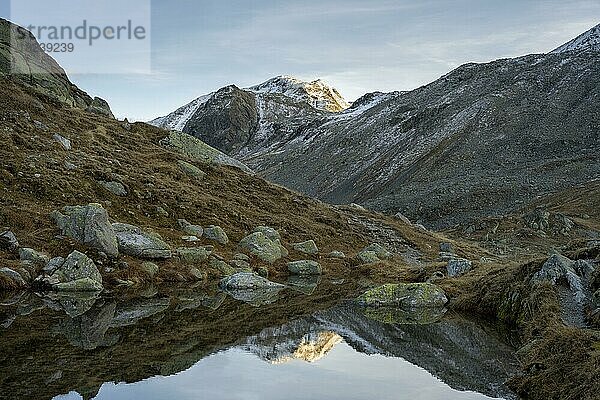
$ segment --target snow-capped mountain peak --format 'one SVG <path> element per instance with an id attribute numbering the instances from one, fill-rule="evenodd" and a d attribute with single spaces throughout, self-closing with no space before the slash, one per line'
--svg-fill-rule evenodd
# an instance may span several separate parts
<path id="1" fill-rule="evenodd" d="M 600 24 L 597 25 L 581 35 L 565 44 L 551 52 L 553 53 L 562 53 L 570 51 L 600 51 Z"/>
<path id="2" fill-rule="evenodd" d="M 291 76 L 281 75 L 270 79 L 258 85 L 246 89 L 256 93 L 272 93 L 284 95 L 298 101 L 305 101 L 315 108 L 323 111 L 334 112 L 340 112 L 350 107 L 350 105 L 336 89 L 330 86 L 320 79 L 310 82 L 304 81 Z"/>

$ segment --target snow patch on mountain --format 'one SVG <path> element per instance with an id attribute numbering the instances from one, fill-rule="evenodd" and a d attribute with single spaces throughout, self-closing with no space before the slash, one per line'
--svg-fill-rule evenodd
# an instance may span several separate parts
<path id="1" fill-rule="evenodd" d="M 290 76 L 278 76 L 258 85 L 245 89 L 257 93 L 281 94 L 299 102 L 306 102 L 316 109 L 331 112 L 340 112 L 350 107 L 350 105 L 336 89 L 328 85 L 323 81 L 319 79 L 312 82 L 306 82 Z"/>
<path id="2" fill-rule="evenodd" d="M 553 53 L 562 53 L 572 51 L 600 51 L 600 23 L 598 25 L 565 44 L 551 52 Z"/>
<path id="3" fill-rule="evenodd" d="M 149 123 L 151 124 L 164 129 L 182 131 L 187 123 L 200 108 L 202 106 L 208 102 L 215 93 L 211 93 L 200 97 L 189 103 L 181 107 L 172 113 L 166 116 L 157 118 Z"/>

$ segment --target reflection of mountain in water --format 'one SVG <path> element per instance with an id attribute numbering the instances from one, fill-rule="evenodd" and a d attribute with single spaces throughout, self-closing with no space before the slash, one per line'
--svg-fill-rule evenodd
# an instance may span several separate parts
<path id="1" fill-rule="evenodd" d="M 267 328 L 257 335 L 248 338 L 240 348 L 253 353 L 264 360 L 273 363 L 280 363 L 295 359 L 314 361 L 321 359 L 337 344 L 343 339 L 357 351 L 368 354 L 377 354 L 404 359 L 427 370 L 455 389 L 475 391 L 491 396 L 512 397 L 511 393 L 502 385 L 516 372 L 518 367 L 511 348 L 485 330 L 475 322 L 456 316 L 432 324 L 420 325 L 412 323 L 384 323 L 371 318 L 366 310 L 352 306 L 340 306 L 324 312 L 319 312 L 309 318 L 298 320 L 277 328 Z"/>
<path id="2" fill-rule="evenodd" d="M 208 355 L 235 347 L 254 353 L 262 359 L 274 364 L 296 360 L 315 362 L 325 357 L 342 339 L 359 352 L 402 358 L 429 371 L 455 389 L 476 391 L 487 395 L 511 397 L 502 383 L 517 371 L 511 348 L 474 322 L 460 317 L 445 318 L 441 322 L 425 325 L 417 325 L 403 314 L 396 318 L 373 319 L 373 314 L 352 306 L 339 306 L 307 316 L 306 309 L 319 309 L 329 292 L 326 288 L 309 297 L 298 294 L 285 297 L 280 302 L 257 309 L 200 289 L 169 291 L 150 297 L 127 300 L 120 298 L 98 298 L 93 305 L 90 299 L 52 301 L 32 294 L 16 297 L 0 304 L 0 336 L 0 393 L 10 393 L 9 398 L 30 399 L 45 399 L 74 390 L 92 398 L 104 382 L 135 382 L 157 375 L 170 375 L 186 370 Z M 68 307 L 57 313 L 61 304 Z"/>

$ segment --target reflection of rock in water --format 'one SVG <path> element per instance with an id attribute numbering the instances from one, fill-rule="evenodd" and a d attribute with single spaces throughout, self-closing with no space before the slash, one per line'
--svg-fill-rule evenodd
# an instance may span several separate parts
<path id="1" fill-rule="evenodd" d="M 116 303 L 102 304 L 97 304 L 85 314 L 74 318 L 68 318 L 59 323 L 54 329 L 55 332 L 66 337 L 70 343 L 74 346 L 88 350 L 92 350 L 101 347 L 108 347 L 114 344 L 119 337 L 115 335 L 105 337 L 115 314 Z"/>
<path id="2" fill-rule="evenodd" d="M 141 320 L 162 312 L 169 308 L 170 302 L 169 298 L 142 298 L 123 304 L 119 304 L 115 312 L 114 318 L 111 323 L 111 327 L 122 327 L 134 325 Z"/>
<path id="3" fill-rule="evenodd" d="M 383 307 L 367 307 L 363 308 L 357 308 L 356 312 L 362 312 L 367 318 L 386 324 L 419 325 L 431 324 L 440 321 L 447 311 L 447 309 L 438 307 L 434 308 L 400 309 L 401 308 Z"/>
<path id="4" fill-rule="evenodd" d="M 244 302 L 253 306 L 258 307 L 274 303 L 278 300 L 280 291 L 284 288 L 282 287 L 273 287 L 269 288 L 246 290 L 229 290 L 225 292 L 235 299 Z"/>
<path id="5" fill-rule="evenodd" d="M 303 294 L 312 295 L 320 283 L 322 279 L 320 275 L 300 276 L 302 275 L 291 275 L 288 279 L 286 283 L 289 287 Z"/>
<path id="6" fill-rule="evenodd" d="M 73 318 L 83 315 L 89 310 L 90 310 L 101 294 L 98 292 L 65 292 L 61 293 L 49 293 L 44 296 L 43 300 L 49 308 L 56 310 L 63 310 L 68 315 Z"/>

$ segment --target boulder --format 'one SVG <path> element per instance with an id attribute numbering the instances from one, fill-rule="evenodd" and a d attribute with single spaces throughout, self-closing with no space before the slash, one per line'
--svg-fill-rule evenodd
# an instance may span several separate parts
<path id="1" fill-rule="evenodd" d="M 221 227 L 217 226 L 211 225 L 204 230 L 204 236 L 208 239 L 214 241 L 220 244 L 225 245 L 229 243 L 229 239 L 226 233 Z"/>
<path id="2" fill-rule="evenodd" d="M 18 250 L 19 246 L 19 243 L 14 233 L 10 231 L 5 231 L 0 234 L 0 250 L 6 250 L 10 252 L 14 252 Z"/>
<path id="3" fill-rule="evenodd" d="M 278 231 L 273 228 L 265 226 L 258 226 L 254 231 L 254 233 L 259 232 L 261 232 L 271 240 L 276 241 L 280 241 L 281 237 Z"/>
<path id="4" fill-rule="evenodd" d="M 440 252 L 447 253 L 454 253 L 453 247 L 451 243 L 445 242 L 446 243 L 441 243 L 439 247 L 440 247 Z"/>
<path id="5" fill-rule="evenodd" d="M 361 251 L 357 256 L 358 260 L 364 264 L 369 264 L 376 263 L 382 261 L 377 257 L 377 253 L 376 253 L 372 251 Z"/>
<path id="6" fill-rule="evenodd" d="M 224 290 L 244 290 L 267 289 L 278 288 L 283 289 L 285 286 L 271 281 L 258 275 L 253 273 L 244 272 L 232 275 L 221 280 L 219 284 L 219 287 Z"/>
<path id="7" fill-rule="evenodd" d="M 182 171 L 187 175 L 198 180 L 202 180 L 206 177 L 206 173 L 196 166 L 184 161 L 180 160 L 178 160 L 178 164 Z"/>
<path id="8" fill-rule="evenodd" d="M 452 259 L 448 261 L 447 268 L 447 272 L 449 277 L 456 277 L 460 276 L 464 274 L 472 269 L 472 262 L 468 260 L 464 259 L 456 258 L 457 259 Z"/>
<path id="9" fill-rule="evenodd" d="M 29 262 L 35 265 L 42 266 L 46 266 L 50 259 L 47 255 L 32 249 L 28 248 L 19 248 L 19 257 L 21 261 L 25 262 Z"/>
<path id="10" fill-rule="evenodd" d="M 283 257 L 282 248 L 281 244 L 277 241 L 270 240 L 263 232 L 255 232 L 244 238 L 240 243 L 240 247 L 248 252 L 264 261 L 272 264 L 279 259 Z"/>
<path id="11" fill-rule="evenodd" d="M 7 288 L 22 288 L 27 286 L 27 284 L 19 273 L 11 269 L 7 268 L 0 268 L 0 277 L 9 282 L 8 283 Z"/>
<path id="12" fill-rule="evenodd" d="M 357 299 L 358 303 L 365 306 L 393 306 L 405 308 L 442 307 L 448 302 L 448 300 L 443 290 L 437 286 L 429 283 L 410 283 L 408 284 L 389 284 L 369 290 L 362 295 Z"/>
<path id="13" fill-rule="evenodd" d="M 124 197 L 128 195 L 128 193 L 125 187 L 122 183 L 114 181 L 107 182 L 105 181 L 99 181 L 99 184 L 106 190 L 117 196 L 122 197 Z"/>
<path id="14" fill-rule="evenodd" d="M 95 291 L 99 291 L 103 290 L 102 283 L 102 277 L 93 261 L 84 254 L 74 250 L 67 258 L 64 262 L 50 277 L 53 284 L 52 289 L 58 291 L 73 291 L 78 292 Z"/>
<path id="15" fill-rule="evenodd" d="M 292 247 L 297 251 L 302 253 L 311 255 L 315 255 L 319 253 L 319 250 L 316 244 L 313 240 L 293 244 Z"/>
<path id="16" fill-rule="evenodd" d="M 540 271 L 535 274 L 532 279 L 532 283 L 550 282 L 552 285 L 556 285 L 560 279 L 566 276 L 567 272 L 574 272 L 574 262 L 568 258 L 558 254 L 554 254 L 543 265 Z"/>
<path id="17" fill-rule="evenodd" d="M 117 239 L 119 250 L 124 254 L 143 259 L 167 259 L 172 257 L 172 253 L 170 247 L 164 242 L 160 236 L 155 234 L 145 233 L 138 227 L 131 225 L 119 223 L 112 224 Z"/>
<path id="18" fill-rule="evenodd" d="M 229 264 L 240 272 L 252 272 L 251 266 L 249 262 L 241 260 L 237 260 L 233 259 Z"/>
<path id="19" fill-rule="evenodd" d="M 287 264 L 288 271 L 292 274 L 297 275 L 322 275 L 322 269 L 321 265 L 317 262 L 310 260 L 303 260 L 301 261 L 292 262 Z"/>
<path id="20" fill-rule="evenodd" d="M 199 247 L 195 248 L 180 248 L 175 251 L 182 263 L 198 264 L 208 259 L 212 252 L 212 247 Z"/>
<path id="21" fill-rule="evenodd" d="M 86 206 L 75 206 L 63 208 L 62 212 L 54 211 L 51 215 L 61 231 L 63 235 L 67 236 L 81 243 L 106 254 L 112 257 L 117 257 L 119 247 L 114 229 L 109 222 L 106 210 L 100 204 L 90 204 Z"/>

